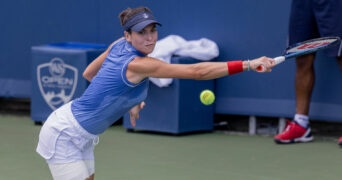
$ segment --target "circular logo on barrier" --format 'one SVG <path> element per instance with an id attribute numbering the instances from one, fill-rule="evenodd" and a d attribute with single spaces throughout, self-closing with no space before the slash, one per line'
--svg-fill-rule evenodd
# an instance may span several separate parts
<path id="1" fill-rule="evenodd" d="M 59 58 L 53 58 L 50 62 L 49 71 L 51 74 L 51 75 L 60 77 L 64 75 L 65 73 L 65 69 L 63 60 Z"/>
<path id="2" fill-rule="evenodd" d="M 45 101 L 50 107 L 50 108 L 54 110 L 71 100 L 73 96 L 76 89 L 78 77 L 78 69 L 70 64 L 65 64 L 61 58 L 53 57 L 50 62 L 39 64 L 37 67 L 37 80 L 40 92 L 43 97 Z"/>

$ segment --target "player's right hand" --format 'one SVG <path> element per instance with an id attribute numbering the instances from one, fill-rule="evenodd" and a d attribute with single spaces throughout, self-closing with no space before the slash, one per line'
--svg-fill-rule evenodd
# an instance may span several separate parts
<path id="1" fill-rule="evenodd" d="M 251 60 L 250 62 L 250 66 L 251 70 L 262 73 L 267 72 L 271 72 L 273 67 L 275 66 L 275 62 L 274 59 L 267 57 L 264 56 L 259 58 Z"/>

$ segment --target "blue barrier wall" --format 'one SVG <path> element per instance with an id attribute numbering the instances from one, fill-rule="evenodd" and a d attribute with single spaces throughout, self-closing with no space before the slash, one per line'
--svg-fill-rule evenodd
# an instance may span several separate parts
<path id="1" fill-rule="evenodd" d="M 163 25 L 159 30 L 161 39 L 170 34 L 180 35 L 189 40 L 205 37 L 213 40 L 219 45 L 220 51 L 219 60 L 238 59 L 250 59 L 264 55 L 272 57 L 278 56 L 286 46 L 287 32 L 290 1 L 278 0 L 216 0 L 212 1 L 202 0 L 174 0 L 170 1 L 132 0 L 119 1 L 111 0 L 66 0 L 54 1 L 48 0 L 18 1 L 2 0 L 0 4 L 0 24 L 2 28 L 0 46 L 0 97 L 30 97 L 30 48 L 37 45 L 66 41 L 108 44 L 123 34 L 117 17 L 119 12 L 126 7 L 134 7 L 142 5 L 150 7 Z M 250 72 L 230 77 L 222 78 L 216 81 L 216 113 L 231 114 L 244 114 L 289 117 L 294 113 L 294 61 L 288 61 L 278 67 L 270 74 L 254 74 Z M 339 115 L 330 110 L 340 109 L 341 97 L 336 97 L 342 89 L 341 76 L 334 61 L 322 56 L 323 60 L 315 62 L 318 66 L 329 67 L 333 68 L 319 68 L 317 75 L 317 80 L 313 98 L 313 112 L 315 117 L 332 120 L 342 119 L 342 115 Z M 320 111 L 325 112 L 323 116 L 318 115 Z"/>
<path id="2" fill-rule="evenodd" d="M 117 17 L 119 12 L 124 8 L 145 5 L 151 8 L 164 26 L 160 29 L 160 38 L 170 34 L 180 35 L 187 39 L 195 39 L 206 37 L 216 41 L 220 47 L 221 52 L 220 59 L 239 58 L 248 58 L 265 54 L 272 55 L 283 47 L 286 31 L 289 2 L 280 0 L 269 1 L 265 0 L 232 0 L 228 1 L 218 0 L 209 2 L 205 0 L 190 0 L 186 1 L 176 0 L 169 1 L 131 0 L 120 1 L 106 0 L 97 1 L 93 0 L 66 0 L 54 1 L 48 0 L 18 1 L 2 0 L 0 4 L 0 24 L 2 28 L 0 35 L 1 39 L 0 44 L 0 97 L 30 97 L 30 91 L 22 89 L 30 89 L 30 47 L 55 42 L 65 42 L 69 41 L 78 42 L 103 43 L 108 44 L 123 34 Z M 260 41 L 264 42 L 265 49 L 260 50 Z"/>
<path id="3" fill-rule="evenodd" d="M 0 2 L 0 23 L 1 27 L 0 38 L 0 88 L 0 96 L 5 97 L 10 97 L 29 98 L 31 94 L 30 70 L 31 52 L 31 46 L 46 44 L 54 42 L 76 41 L 87 42 L 99 42 L 99 34 L 98 30 L 99 24 L 99 13 L 98 2 L 91 0 L 79 0 L 73 1 L 63 0 L 59 1 L 43 0 L 26 1 L 26 0 L 13 1 L 9 0 L 4 0 Z"/>

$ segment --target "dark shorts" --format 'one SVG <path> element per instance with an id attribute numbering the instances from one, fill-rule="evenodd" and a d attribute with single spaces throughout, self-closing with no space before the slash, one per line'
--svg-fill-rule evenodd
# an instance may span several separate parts
<path id="1" fill-rule="evenodd" d="M 293 0 L 291 8 L 289 28 L 289 45 L 306 40 L 320 37 L 331 36 L 338 36 L 342 39 L 342 0 Z M 341 56 L 341 45 L 338 45 L 325 51 L 329 56 Z"/>

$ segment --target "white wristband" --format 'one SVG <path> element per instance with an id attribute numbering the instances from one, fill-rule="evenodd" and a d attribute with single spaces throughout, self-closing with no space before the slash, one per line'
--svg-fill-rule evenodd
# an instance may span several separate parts
<path id="1" fill-rule="evenodd" d="M 248 71 L 250 71 L 250 60 L 248 58 L 247 62 L 248 60 Z"/>

